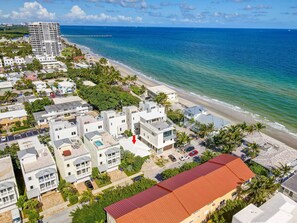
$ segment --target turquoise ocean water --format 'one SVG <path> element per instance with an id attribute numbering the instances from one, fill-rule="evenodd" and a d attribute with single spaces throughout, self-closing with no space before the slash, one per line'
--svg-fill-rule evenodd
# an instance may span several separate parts
<path id="1" fill-rule="evenodd" d="M 255 114 L 279 128 L 285 128 L 291 132 L 297 133 L 297 30 L 244 29 L 160 28 L 128 27 L 103 27 L 81 26 L 61 26 L 61 32 L 70 41 L 88 47 L 94 52 L 124 64 L 150 77 L 175 87 L 178 87 L 193 93 L 221 101 Z M 89 35 L 106 35 L 112 35 L 112 38 L 104 38 L 94 37 Z"/>

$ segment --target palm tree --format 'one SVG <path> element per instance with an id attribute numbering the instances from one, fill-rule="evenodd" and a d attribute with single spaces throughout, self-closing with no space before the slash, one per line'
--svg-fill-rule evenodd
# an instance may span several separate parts
<path id="1" fill-rule="evenodd" d="M 89 203 L 91 206 L 94 202 L 96 197 L 93 195 L 92 191 L 88 189 L 89 190 L 84 191 L 81 196 L 80 199 L 80 203 L 82 203 L 89 202 Z"/>
<path id="2" fill-rule="evenodd" d="M 223 146 L 222 151 L 223 153 L 230 154 L 234 151 L 235 147 L 233 144 L 227 144 Z"/>
<path id="3" fill-rule="evenodd" d="M 279 188 L 280 184 L 275 183 L 275 178 L 273 177 L 266 177 L 262 175 L 257 175 L 256 177 L 252 179 L 250 183 L 248 184 L 248 188 L 243 191 L 244 195 L 245 193 L 249 199 L 250 202 L 255 204 L 258 206 L 262 204 L 266 201 L 266 199 L 273 195 L 275 191 Z"/>
<path id="4" fill-rule="evenodd" d="M 165 104 L 168 98 L 166 94 L 161 92 L 162 93 L 160 93 L 157 95 L 156 95 L 155 99 L 154 99 L 156 103 L 163 105 Z"/>
<path id="5" fill-rule="evenodd" d="M 248 154 L 252 159 L 259 155 L 260 151 L 260 147 L 257 143 L 253 142 L 254 143 L 250 143 L 247 149 L 248 149 L 248 153 L 247 151 Z"/>
<path id="6" fill-rule="evenodd" d="M 257 122 L 254 126 L 255 130 L 259 132 L 259 133 L 264 129 L 267 127 L 263 124 L 259 122 Z"/>
<path id="7" fill-rule="evenodd" d="M 206 151 L 202 153 L 201 159 L 201 163 L 204 163 L 217 156 L 219 154 L 214 152 L 213 152 L 210 150 L 204 150 Z"/>
<path id="8" fill-rule="evenodd" d="M 190 143 L 191 140 L 189 136 L 184 132 L 177 132 L 177 134 L 176 143 L 177 147 L 183 146 L 188 143 Z"/>
<path id="9" fill-rule="evenodd" d="M 278 168 L 281 174 L 280 177 L 283 178 L 290 174 L 291 170 L 292 172 L 292 167 L 286 164 L 285 165 L 281 163 L 280 162 L 280 166 Z"/>

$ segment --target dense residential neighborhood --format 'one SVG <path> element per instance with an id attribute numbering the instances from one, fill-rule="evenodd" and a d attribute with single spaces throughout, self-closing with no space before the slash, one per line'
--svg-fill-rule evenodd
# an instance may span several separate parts
<path id="1" fill-rule="evenodd" d="M 176 222 L 191 223 L 203 223 L 295 222 L 297 218 L 297 151 L 263 133 L 265 126 L 261 123 L 234 123 L 211 112 L 205 106 L 183 102 L 176 91 L 165 85 L 147 87 L 140 82 L 136 76 L 124 75 L 114 68 L 107 59 L 96 57 L 68 42 L 61 36 L 59 23 L 51 22 L 35 22 L 28 25 L 28 32 L 25 36 L 1 37 L 0 68 L 0 222 L 65 222 L 82 223 L 97 222 L 120 223 L 172 223 Z"/>

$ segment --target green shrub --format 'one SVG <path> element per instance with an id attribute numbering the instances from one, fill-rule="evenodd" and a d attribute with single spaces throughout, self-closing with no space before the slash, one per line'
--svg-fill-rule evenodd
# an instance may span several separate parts
<path id="1" fill-rule="evenodd" d="M 73 205 L 77 203 L 78 203 L 78 195 L 74 194 L 73 194 L 69 196 L 69 201 L 71 205 Z"/>

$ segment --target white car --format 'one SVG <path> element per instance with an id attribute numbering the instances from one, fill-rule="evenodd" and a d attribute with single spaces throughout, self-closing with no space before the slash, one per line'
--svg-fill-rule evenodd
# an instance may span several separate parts
<path id="1" fill-rule="evenodd" d="M 185 156 L 181 156 L 179 159 L 182 161 L 184 161 L 190 158 L 188 155 L 183 155 Z"/>
<path id="2" fill-rule="evenodd" d="M 5 142 L 6 140 L 6 136 L 2 136 L 1 138 L 1 142 Z"/>

